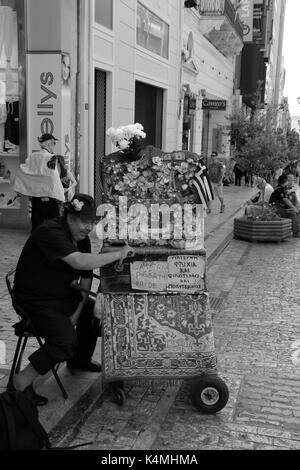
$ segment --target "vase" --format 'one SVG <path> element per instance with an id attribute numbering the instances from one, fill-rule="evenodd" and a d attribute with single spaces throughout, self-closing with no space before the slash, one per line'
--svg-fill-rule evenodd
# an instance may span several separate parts
<path id="1" fill-rule="evenodd" d="M 256 220 L 250 219 L 246 217 L 234 218 L 234 238 L 255 242 L 260 241 L 271 241 L 278 242 L 291 237 L 292 231 L 292 223 L 290 219 L 283 218 L 276 220 Z"/>

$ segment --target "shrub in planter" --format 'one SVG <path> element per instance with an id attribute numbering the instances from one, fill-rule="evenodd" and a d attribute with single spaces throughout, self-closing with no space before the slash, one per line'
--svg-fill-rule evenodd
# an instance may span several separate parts
<path id="1" fill-rule="evenodd" d="M 291 237 L 292 231 L 292 221 L 289 219 L 281 218 L 276 214 L 275 209 L 270 206 L 263 206 L 260 215 L 253 216 L 253 215 L 246 216 L 234 219 L 234 238 L 251 241 L 282 241 L 287 238 Z"/>

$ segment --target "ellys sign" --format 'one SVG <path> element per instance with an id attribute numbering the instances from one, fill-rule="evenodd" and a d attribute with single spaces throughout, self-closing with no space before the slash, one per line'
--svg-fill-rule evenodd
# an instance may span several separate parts
<path id="1" fill-rule="evenodd" d="M 226 110 L 226 104 L 227 104 L 226 100 L 219 100 L 207 99 L 203 99 L 202 102 L 202 109 L 215 110 Z"/>

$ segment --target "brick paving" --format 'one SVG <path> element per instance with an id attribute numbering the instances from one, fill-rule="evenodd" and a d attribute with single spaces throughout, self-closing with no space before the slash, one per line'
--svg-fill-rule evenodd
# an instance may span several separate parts
<path id="1" fill-rule="evenodd" d="M 230 391 L 230 398 L 226 408 L 213 416 L 200 414 L 189 402 L 186 383 L 176 387 L 137 388 L 127 389 L 127 399 L 123 407 L 118 407 L 107 394 L 98 399 L 86 415 L 85 421 L 75 428 L 62 442 L 75 444 L 92 440 L 96 442 L 90 448 L 99 450 L 108 449 L 112 451 L 131 449 L 162 450 L 291 450 L 300 449 L 300 361 L 294 351 L 300 344 L 300 313 L 299 282 L 300 240 L 290 239 L 280 244 L 252 244 L 234 239 L 208 272 L 209 291 L 214 298 L 221 298 L 218 308 L 212 310 L 219 374 L 226 382 Z"/>
<path id="2" fill-rule="evenodd" d="M 122 407 L 116 405 L 108 393 L 99 395 L 99 379 L 86 379 L 91 386 L 72 408 L 68 408 L 49 431 L 54 443 L 75 444 L 93 440 L 94 444 L 86 449 L 126 450 L 131 449 L 162 450 L 221 450 L 225 449 L 278 450 L 300 449 L 300 305 L 299 282 L 300 240 L 292 238 L 276 245 L 272 243 L 252 244 L 234 239 L 208 271 L 208 286 L 211 298 L 214 332 L 219 375 L 227 383 L 230 393 L 228 404 L 222 411 L 214 415 L 202 415 L 191 405 L 186 383 L 171 387 L 126 387 L 127 400 Z M 2 274 L 0 280 L 0 309 L 1 315 L 0 330 L 1 340 L 7 342 L 8 360 L 5 364 L 0 364 L 0 386 L 4 387 L 15 342 L 11 329 L 12 319 Z M 0 234 L 1 273 L 5 273 L 17 258 L 27 234 L 16 231 Z M 46 411 L 41 409 L 42 422 Z M 58 396 L 55 406 L 63 399 Z"/>

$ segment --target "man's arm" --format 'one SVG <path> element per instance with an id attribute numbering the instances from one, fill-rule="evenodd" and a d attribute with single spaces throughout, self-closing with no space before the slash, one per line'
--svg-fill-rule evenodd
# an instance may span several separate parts
<path id="1" fill-rule="evenodd" d="M 223 164 L 221 164 L 222 166 L 220 173 L 221 174 L 219 183 L 217 184 L 221 185 L 222 184 L 225 172 L 225 168 Z"/>
<path id="2" fill-rule="evenodd" d="M 88 293 L 82 292 L 81 293 L 83 298 L 82 300 L 78 305 L 74 313 L 69 317 L 72 324 L 72 325 L 76 325 L 80 316 L 81 313 L 84 305 L 88 296 Z M 80 287 L 86 290 L 90 291 L 91 289 L 92 282 L 92 278 L 81 278 L 80 281 Z"/>
<path id="3" fill-rule="evenodd" d="M 130 252 L 134 254 L 134 250 L 130 246 L 126 245 L 125 246 L 112 252 L 99 254 L 83 253 L 79 251 L 74 252 L 61 259 L 69 265 L 74 269 L 79 270 L 92 270 L 114 262 L 121 259 L 125 259 Z"/>
<path id="4" fill-rule="evenodd" d="M 296 212 L 298 212 L 298 210 L 292 203 L 288 198 L 283 198 L 282 201 L 283 199 L 284 203 Z"/>

